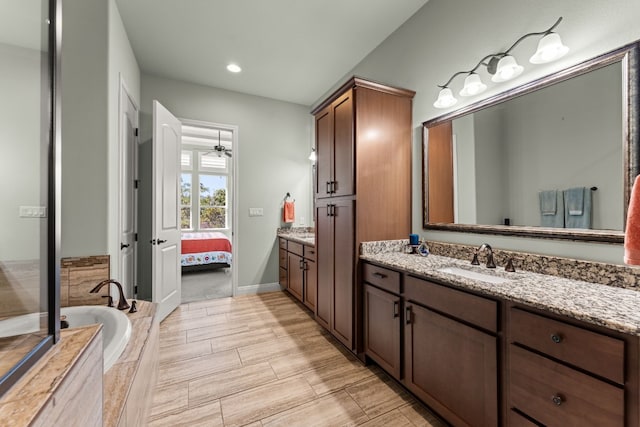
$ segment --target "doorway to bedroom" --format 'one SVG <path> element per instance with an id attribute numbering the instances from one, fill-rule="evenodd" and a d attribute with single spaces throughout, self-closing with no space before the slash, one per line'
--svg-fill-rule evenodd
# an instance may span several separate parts
<path id="1" fill-rule="evenodd" d="M 182 136 L 180 194 L 181 234 L 182 303 L 233 296 L 233 252 L 233 230 L 234 158 L 238 153 L 234 151 L 237 141 L 237 128 L 233 126 L 187 120 L 182 120 Z"/>

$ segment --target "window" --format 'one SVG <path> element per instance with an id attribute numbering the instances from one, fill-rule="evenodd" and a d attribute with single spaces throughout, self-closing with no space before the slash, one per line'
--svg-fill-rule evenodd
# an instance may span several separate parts
<path id="1" fill-rule="evenodd" d="M 219 144 L 218 130 L 209 128 L 198 129 L 189 125 L 187 137 L 183 135 L 183 149 L 181 155 L 181 193 L 180 202 L 182 230 L 206 230 L 230 228 L 229 215 L 229 201 L 230 157 L 214 149 L 215 145 Z M 232 132 L 222 131 L 220 136 L 224 136 L 229 148 L 232 137 Z"/>

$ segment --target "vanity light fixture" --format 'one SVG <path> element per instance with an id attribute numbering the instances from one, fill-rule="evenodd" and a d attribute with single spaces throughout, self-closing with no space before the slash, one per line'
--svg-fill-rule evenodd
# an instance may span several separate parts
<path id="1" fill-rule="evenodd" d="M 476 66 L 469 70 L 456 72 L 444 85 L 438 85 L 441 89 L 436 100 L 433 105 L 437 108 L 447 108 L 456 105 L 457 101 L 448 85 L 459 75 L 467 74 L 464 85 L 459 94 L 465 97 L 472 96 L 482 93 L 487 87 L 475 71 L 482 65 L 487 68 L 488 73 L 492 75 L 491 80 L 497 83 L 507 81 L 520 75 L 524 69 L 510 53 L 521 41 L 532 36 L 542 36 L 538 44 L 537 50 L 530 59 L 530 63 L 537 64 L 547 63 L 563 57 L 569 50 L 568 46 L 563 45 L 559 35 L 553 31 L 564 18 L 560 17 L 548 30 L 525 34 L 514 43 L 506 51 L 487 55 L 478 62 Z"/>
<path id="2" fill-rule="evenodd" d="M 238 73 L 242 71 L 242 69 L 239 65 L 232 63 L 231 63 L 226 66 L 227 70 L 233 73 Z"/>

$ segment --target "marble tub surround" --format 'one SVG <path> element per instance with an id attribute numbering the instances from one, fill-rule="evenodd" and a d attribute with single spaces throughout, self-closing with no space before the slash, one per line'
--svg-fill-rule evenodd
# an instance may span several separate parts
<path id="1" fill-rule="evenodd" d="M 315 228 L 309 227 L 293 227 L 289 228 L 277 228 L 277 236 L 280 237 L 303 244 L 315 246 Z"/>
<path id="2" fill-rule="evenodd" d="M 503 268 L 489 269 L 482 264 L 478 266 L 470 265 L 470 261 L 432 254 L 426 257 L 398 252 L 379 252 L 373 253 L 367 249 L 362 252 L 361 259 L 373 262 L 380 265 L 424 277 L 438 280 L 456 287 L 523 304 L 622 332 L 640 336 L 640 292 L 634 290 L 520 270 L 516 267 L 516 273 L 505 272 Z M 492 276 L 510 279 L 504 283 L 491 283 L 470 279 L 454 274 L 438 271 L 448 267 L 456 267 Z"/>
<path id="3" fill-rule="evenodd" d="M 499 270 L 504 268 L 508 259 L 512 259 L 516 271 L 523 270 L 536 273 L 561 277 L 568 279 L 588 282 L 640 291 L 640 268 L 599 262 L 581 260 L 505 250 L 493 247 L 494 259 Z M 465 245 L 433 241 L 426 241 L 431 254 L 454 258 L 470 262 L 478 246 Z M 361 246 L 361 254 L 365 255 L 386 252 L 402 252 L 409 239 L 373 242 L 364 242 Z M 486 259 L 485 255 L 480 254 L 479 259 L 481 266 Z"/>
<path id="4" fill-rule="evenodd" d="M 156 385 L 159 362 L 159 327 L 155 316 L 156 304 L 144 301 L 137 301 L 137 313 L 126 313 L 132 322 L 132 334 L 128 344 L 123 353 L 118 360 L 104 375 L 104 391 L 105 397 L 103 409 L 103 426 L 143 426 L 151 407 L 152 392 Z"/>
<path id="5" fill-rule="evenodd" d="M 100 324 L 86 327 L 62 330 L 60 342 L 32 367 L 0 400 L 0 425 L 23 426 L 76 425 L 91 426 L 102 426 L 102 337 Z"/>
<path id="6" fill-rule="evenodd" d="M 106 305 L 102 296 L 107 295 L 106 290 L 92 294 L 88 292 L 100 282 L 110 278 L 110 259 L 109 255 L 99 255 L 97 256 L 71 257 L 61 259 L 60 282 L 60 294 L 61 306 L 96 305 Z"/>

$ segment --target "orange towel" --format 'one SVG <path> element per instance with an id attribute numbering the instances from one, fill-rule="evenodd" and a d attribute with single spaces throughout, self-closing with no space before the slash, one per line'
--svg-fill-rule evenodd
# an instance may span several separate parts
<path id="1" fill-rule="evenodd" d="M 624 242 L 624 263 L 632 265 L 640 265 L 640 175 L 636 177 L 636 178 L 632 188 L 628 209 L 625 233 Z"/>
<path id="2" fill-rule="evenodd" d="M 295 206 L 293 201 L 286 201 L 284 202 L 283 213 L 283 221 L 286 223 L 292 223 L 294 222 L 295 214 Z"/>

